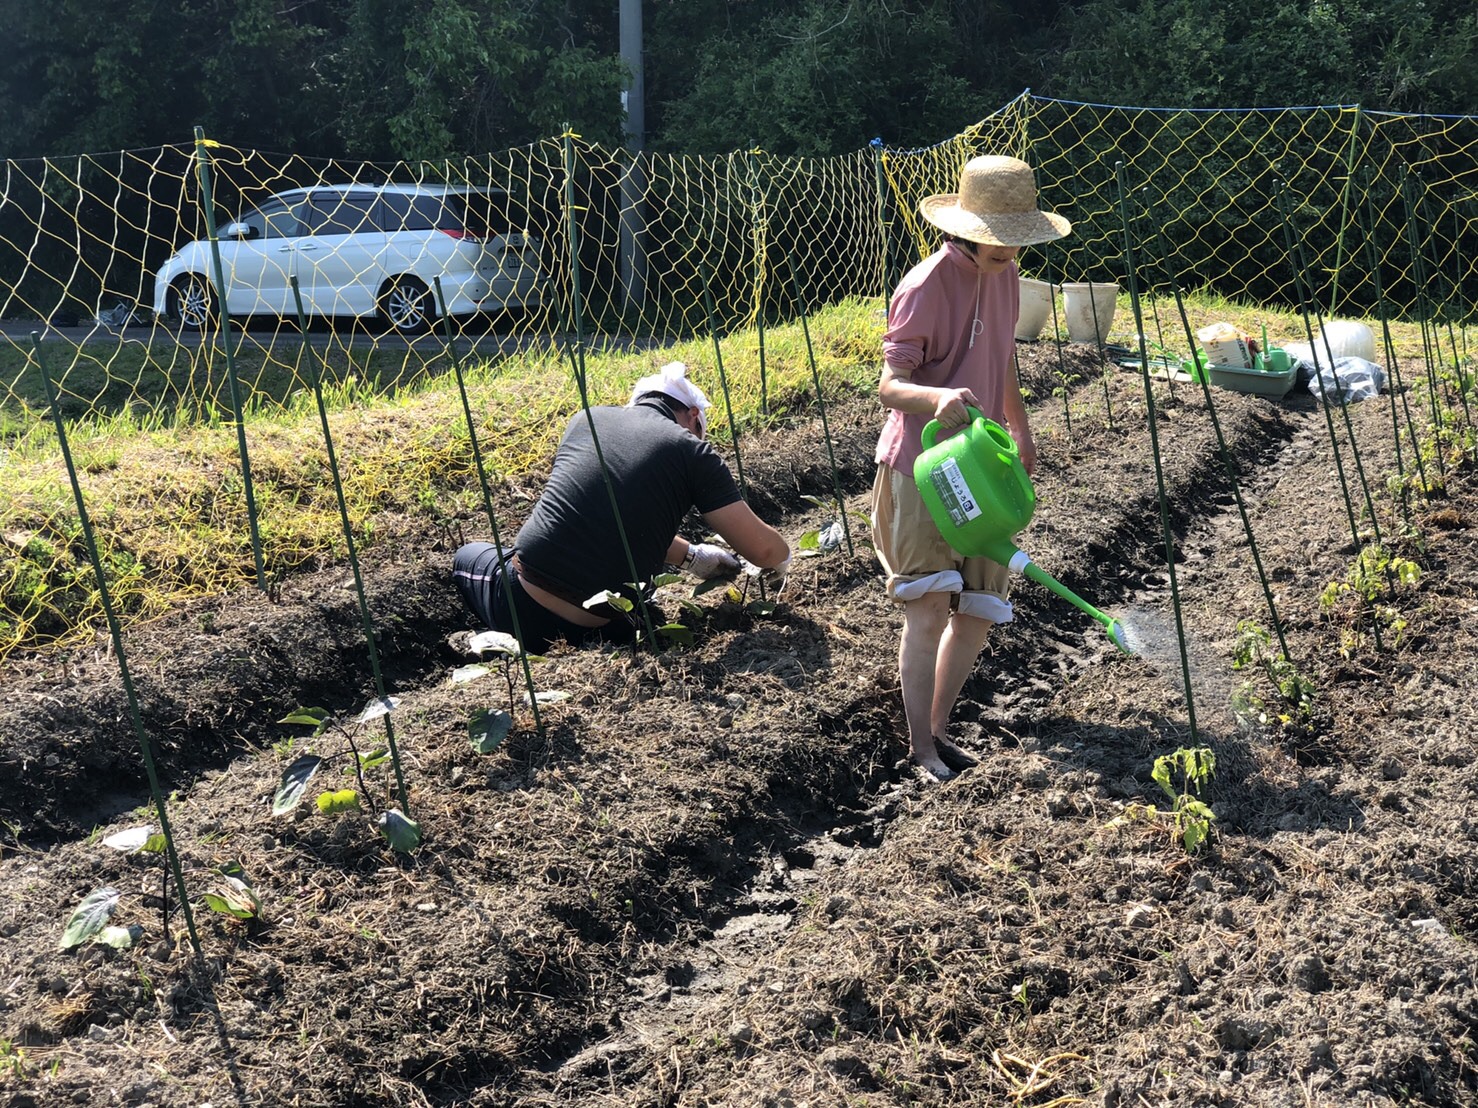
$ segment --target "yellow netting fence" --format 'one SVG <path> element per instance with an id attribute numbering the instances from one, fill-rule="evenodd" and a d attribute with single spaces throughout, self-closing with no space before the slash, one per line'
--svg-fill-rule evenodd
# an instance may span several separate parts
<path id="1" fill-rule="evenodd" d="M 5 162 L 0 189 L 0 453 L 44 419 L 47 405 L 30 338 L 40 335 L 67 420 L 124 416 L 145 425 L 220 424 L 298 403 L 305 388 L 298 300 L 330 386 L 386 394 L 448 373 L 447 337 L 463 357 L 493 361 L 557 347 L 565 334 L 630 348 L 778 322 L 854 296 L 883 298 L 904 269 L 936 246 L 937 236 L 916 214 L 920 196 L 953 190 L 963 161 L 980 152 L 1017 154 L 1036 167 L 1043 204 L 1073 219 L 1072 237 L 1023 255 L 1025 272 L 1054 281 L 1126 280 L 1124 207 L 1128 207 L 1138 289 L 1202 289 L 1248 305 L 1295 306 L 1300 275 L 1324 313 L 1374 316 L 1378 279 L 1388 317 L 1468 320 L 1477 262 L 1478 118 L 1381 114 L 1347 106 L 1209 110 L 1131 108 L 1023 96 L 939 145 L 908 150 L 879 143 L 835 158 L 789 158 L 757 150 L 702 157 L 602 149 L 573 134 L 476 158 L 390 165 L 236 149 L 220 134 L 153 149 Z M 45 611 L 67 583 L 47 553 L 75 542 L 65 488 L 15 488 L 0 517 L 0 656 L 53 639 L 66 620 Z M 1283 203 L 1313 272 L 1296 274 L 1285 249 Z M 225 366 L 230 350 L 241 373 L 234 400 Z M 1128 189 L 1122 204 L 1115 172 L 1120 162 Z M 114 564 L 145 575 L 122 554 Z"/>

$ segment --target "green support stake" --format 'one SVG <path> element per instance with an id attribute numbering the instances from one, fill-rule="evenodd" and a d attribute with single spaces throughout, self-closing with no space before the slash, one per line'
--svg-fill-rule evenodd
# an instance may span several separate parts
<path id="1" fill-rule="evenodd" d="M 752 194 L 755 281 L 754 317 L 757 331 L 760 387 L 761 395 L 761 414 L 768 418 L 767 372 L 764 297 L 764 281 L 767 270 L 768 248 L 768 225 L 763 193 L 760 185 L 757 157 L 758 150 L 752 149 L 746 154 Z"/>
<path id="2" fill-rule="evenodd" d="M 443 324 L 446 347 L 453 369 L 468 431 L 471 451 L 495 548 L 500 551 L 504 549 L 495 511 L 459 356 L 455 346 L 452 322 L 447 310 L 440 275 L 433 278 L 434 289 Z M 542 740 L 545 736 L 536 693 L 516 605 L 510 602 L 509 608 L 514 634 L 519 643 L 519 655 L 537 733 Z M 505 589 L 512 591 L 512 569 L 507 558 L 499 562 Z"/>
<path id="3" fill-rule="evenodd" d="M 1364 239 L 1367 261 L 1374 285 L 1377 310 L 1381 323 L 1384 355 L 1390 382 L 1388 394 L 1397 470 L 1402 479 L 1401 504 L 1403 515 L 1409 523 L 1409 510 L 1401 436 L 1401 419 L 1398 413 L 1396 398 L 1399 392 L 1412 453 L 1416 466 L 1424 500 L 1430 497 L 1423 461 L 1390 329 L 1387 306 L 1374 238 L 1375 217 L 1370 198 L 1371 190 L 1367 182 L 1362 203 L 1365 216 Z"/>
<path id="4" fill-rule="evenodd" d="M 230 319 L 226 295 L 226 287 L 215 220 L 210 163 L 203 127 L 194 128 L 196 161 L 212 262 L 212 274 L 216 296 L 219 334 L 224 355 L 241 465 L 250 539 L 253 553 L 257 586 L 264 592 L 267 588 L 249 455 L 245 433 L 242 396 L 234 363 L 234 357 L 229 329 Z"/>
<path id="5" fill-rule="evenodd" d="M 113 607 L 101 559 L 71 453 L 55 384 L 47 366 L 38 331 L 30 335 L 35 358 L 42 377 L 49 407 L 74 498 L 74 502 L 96 580 L 100 600 L 108 626 L 129 710 L 131 724 L 139 744 L 151 795 L 164 839 L 166 855 L 174 880 L 192 947 L 198 960 L 203 952 L 191 910 L 189 898 L 149 740 L 144 728 L 137 696 L 127 663 L 120 625 Z"/>
<path id="6" fill-rule="evenodd" d="M 1293 261 L 1296 291 L 1311 352 L 1316 350 L 1316 341 L 1308 313 L 1309 295 L 1305 288 L 1303 277 L 1305 260 L 1297 245 L 1297 240 L 1294 234 L 1284 183 L 1279 179 L 1274 185 L 1282 217 L 1286 254 Z M 1337 437 L 1328 403 L 1320 402 L 1325 414 L 1327 432 L 1330 440 L 1353 544 L 1358 550 L 1362 545 Z M 1326 342 L 1325 359 L 1333 365 Z"/>
<path id="7" fill-rule="evenodd" d="M 716 369 L 720 382 L 735 459 L 737 480 L 741 494 L 747 501 L 748 496 L 742 461 L 739 432 L 734 418 L 723 360 L 708 272 L 706 264 L 700 264 L 700 277 L 703 287 L 706 318 L 714 348 Z"/>
<path id="8" fill-rule="evenodd" d="M 879 270 L 881 289 L 880 294 L 885 300 L 890 296 L 891 288 L 888 262 L 890 245 L 888 227 L 886 199 L 887 193 L 883 165 L 884 145 L 881 137 L 872 139 L 870 144 L 873 154 L 877 208 L 877 216 L 881 242 L 881 252 Z"/>
<path id="9" fill-rule="evenodd" d="M 633 581 L 648 640 L 655 650 L 656 632 L 644 591 L 636 568 L 608 466 L 605 461 L 589 402 L 583 347 L 578 339 L 571 339 L 551 281 L 546 291 L 550 303 L 555 305 L 557 324 L 566 337 L 565 347 L 572 366 L 572 371 L 598 463 L 601 470 L 619 537 Z"/>
<path id="10" fill-rule="evenodd" d="M 1356 147 L 1363 119 L 1361 107 L 1358 103 L 1353 106 L 1354 118 L 1351 126 L 1349 141 L 1346 152 L 1346 168 L 1344 182 L 1341 192 L 1341 213 L 1340 228 L 1336 241 L 1336 254 L 1328 311 L 1332 317 L 1336 312 L 1339 282 L 1344 256 L 1346 228 L 1350 225 L 1351 190 L 1355 174 Z"/>
<path id="11" fill-rule="evenodd" d="M 1422 328 L 1423 347 L 1432 423 L 1432 433 L 1439 473 L 1445 480 L 1446 468 L 1441 447 L 1442 419 L 1439 408 L 1440 387 L 1435 373 L 1433 356 L 1428 337 L 1428 325 L 1429 312 L 1424 292 L 1426 278 L 1423 255 L 1416 226 L 1416 214 L 1410 166 L 1403 166 L 1401 193 L 1405 210 L 1407 238 L 1412 257 L 1416 288 L 1416 312 Z"/>
<path id="12" fill-rule="evenodd" d="M 297 275 L 291 275 L 289 280 L 299 322 L 301 348 L 310 370 L 310 382 L 315 396 L 331 474 L 353 577 L 376 695 L 383 702 L 389 703 L 375 640 L 374 629 L 365 592 L 346 502 L 344 495 L 325 403 L 323 398 L 321 378 L 316 359 L 308 354 L 308 321 L 301 297 Z M 397 792 L 403 814 L 411 816 L 407 791 L 392 720 L 392 712 L 384 715 L 387 742 L 397 783 Z"/>
<path id="13" fill-rule="evenodd" d="M 1230 483 L 1251 554 L 1283 659 L 1292 661 L 1268 577 L 1263 564 L 1240 487 L 1235 462 L 1227 445 L 1217 412 L 1208 373 L 1197 373 L 1218 446 L 1218 450 Z M 1155 228 L 1159 243 L 1162 271 L 1171 288 L 1188 347 L 1194 364 L 1197 346 L 1185 306 L 1179 279 L 1170 268 L 1168 243 L 1162 224 L 1151 218 L 1150 222 Z"/>
<path id="14" fill-rule="evenodd" d="M 1115 178 L 1118 188 L 1118 202 L 1123 230 L 1126 268 L 1131 304 L 1140 345 L 1142 378 L 1146 401 L 1146 411 L 1157 483 L 1159 511 L 1182 669 L 1183 689 L 1192 744 L 1199 743 L 1190 668 L 1184 624 L 1178 589 L 1173 532 L 1170 523 L 1162 461 L 1158 443 L 1157 420 L 1153 389 L 1148 363 L 1148 355 L 1133 261 L 1133 249 L 1125 186 L 1124 162 L 1115 163 Z"/>
<path id="15" fill-rule="evenodd" d="M 787 252 L 787 260 L 802 327 L 821 420 L 836 501 L 849 556 L 855 556 L 855 551 L 850 533 L 844 495 L 834 453 L 832 438 L 830 434 L 825 402 L 805 311 L 797 270 L 792 256 Z"/>

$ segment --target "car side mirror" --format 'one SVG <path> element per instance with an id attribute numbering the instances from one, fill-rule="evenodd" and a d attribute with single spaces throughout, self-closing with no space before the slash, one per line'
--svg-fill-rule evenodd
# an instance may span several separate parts
<path id="1" fill-rule="evenodd" d="M 220 237 L 229 239 L 250 240 L 258 237 L 257 228 L 248 223 L 238 222 L 228 223 L 221 232 Z"/>

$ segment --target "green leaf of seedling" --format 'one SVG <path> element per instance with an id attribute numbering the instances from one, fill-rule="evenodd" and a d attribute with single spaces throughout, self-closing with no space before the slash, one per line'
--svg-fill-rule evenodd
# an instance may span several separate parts
<path id="1" fill-rule="evenodd" d="M 361 769 L 370 769 L 380 765 L 389 760 L 390 754 L 388 746 L 382 746 L 376 748 L 367 754 L 358 755 Z"/>
<path id="2" fill-rule="evenodd" d="M 94 942 L 117 949 L 127 949 L 132 947 L 143 937 L 143 928 L 138 924 L 126 926 L 109 926 L 102 928 L 94 938 Z"/>
<path id="3" fill-rule="evenodd" d="M 389 714 L 399 706 L 401 699 L 391 696 L 384 696 L 370 701 L 357 718 L 358 723 L 367 723 Z"/>
<path id="4" fill-rule="evenodd" d="M 657 575 L 653 578 L 651 583 L 653 588 L 659 588 L 668 585 L 680 582 L 682 578 L 680 574 L 670 573 L 662 573 Z"/>
<path id="5" fill-rule="evenodd" d="M 474 713 L 469 720 L 469 732 L 472 749 L 479 754 L 490 754 L 497 750 L 511 731 L 513 719 L 510 713 L 500 710 L 481 709 Z"/>
<path id="6" fill-rule="evenodd" d="M 817 529 L 802 533 L 797 542 L 797 547 L 799 551 L 814 551 L 819 549 L 820 545 L 820 533 Z"/>
<path id="7" fill-rule="evenodd" d="M 694 587 L 691 596 L 697 597 L 718 589 L 728 589 L 732 587 L 728 578 L 711 578 L 701 582 Z"/>
<path id="8" fill-rule="evenodd" d="M 150 836 L 140 849 L 144 853 L 156 854 L 163 853 L 167 846 L 167 840 L 165 836 L 161 831 L 150 835 Z"/>
<path id="9" fill-rule="evenodd" d="M 212 887 L 203 893 L 202 898 L 207 906 L 217 912 L 238 919 L 254 919 L 260 915 L 261 902 L 252 889 L 238 878 L 223 875 Z"/>
<path id="10" fill-rule="evenodd" d="M 1167 755 L 1156 759 L 1152 771 L 1152 778 L 1173 801 L 1176 795 L 1171 780 L 1171 757 Z"/>
<path id="11" fill-rule="evenodd" d="M 703 608 L 687 598 L 679 598 L 680 605 L 694 618 L 700 620 L 704 619 L 706 614 Z"/>
<path id="12" fill-rule="evenodd" d="M 317 737 L 323 734 L 329 728 L 331 720 L 330 714 L 326 709 L 319 707 L 297 707 L 278 723 L 312 726 L 313 730 L 312 737 Z"/>
<path id="13" fill-rule="evenodd" d="M 126 853 L 131 853 L 142 849 L 149 840 L 154 831 L 151 825 L 141 825 L 118 832 L 101 840 L 103 845 L 115 850 Z"/>
<path id="14" fill-rule="evenodd" d="M 391 809 L 384 812 L 377 821 L 378 829 L 395 851 L 406 853 L 413 851 L 422 841 L 422 832 L 419 824 L 396 809 Z"/>
<path id="15" fill-rule="evenodd" d="M 570 699 L 572 694 L 566 691 L 552 690 L 537 691 L 536 697 L 539 704 L 549 704 L 561 702 Z M 523 702 L 526 706 L 530 704 L 528 693 L 524 692 Z"/>
<path id="16" fill-rule="evenodd" d="M 779 608 L 775 602 L 767 600 L 754 600 L 745 605 L 745 611 L 751 615 L 760 618 L 767 618 L 774 615 Z"/>
<path id="17" fill-rule="evenodd" d="M 469 643 L 469 649 L 473 654 L 484 655 L 492 653 L 515 657 L 521 652 L 520 644 L 513 635 L 499 631 L 486 631 L 473 636 Z"/>
<path id="18" fill-rule="evenodd" d="M 813 495 L 803 494 L 801 498 L 807 502 L 818 508 L 827 509 L 832 506 L 832 502 Z"/>
<path id="19" fill-rule="evenodd" d="M 456 684 L 466 683 L 488 674 L 492 671 L 487 666 L 479 664 L 472 664 L 459 667 L 451 672 L 451 683 Z"/>
<path id="20" fill-rule="evenodd" d="M 321 813 L 328 816 L 335 816 L 348 811 L 357 811 L 360 807 L 359 793 L 352 789 L 327 790 L 319 794 L 316 800 L 316 805 Z"/>
<path id="21" fill-rule="evenodd" d="M 657 628 L 657 633 L 668 641 L 686 646 L 692 645 L 694 641 L 693 632 L 683 624 L 674 622 L 666 624 Z"/>
<path id="22" fill-rule="evenodd" d="M 60 950 L 71 949 L 92 937 L 107 923 L 119 903 L 120 893 L 111 887 L 105 887 L 90 894 L 82 900 L 67 922 L 60 943 Z"/>
<path id="23" fill-rule="evenodd" d="M 272 815 L 281 815 L 296 807 L 302 798 L 305 788 L 322 764 L 322 759 L 316 755 L 306 754 L 294 760 L 283 773 L 272 802 Z"/>

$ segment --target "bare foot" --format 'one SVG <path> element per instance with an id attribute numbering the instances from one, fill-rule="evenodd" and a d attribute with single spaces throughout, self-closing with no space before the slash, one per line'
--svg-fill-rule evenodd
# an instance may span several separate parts
<path id="1" fill-rule="evenodd" d="M 911 754 L 912 761 L 922 770 L 925 777 L 932 777 L 934 781 L 942 782 L 948 780 L 954 776 L 954 771 L 935 753 L 923 754 L 916 751 Z"/>
<path id="2" fill-rule="evenodd" d="M 979 760 L 972 754 L 964 750 L 947 738 L 940 736 L 935 736 L 934 741 L 939 758 L 952 770 L 959 771 L 968 769 L 978 765 Z"/>

